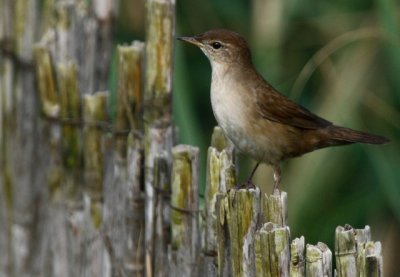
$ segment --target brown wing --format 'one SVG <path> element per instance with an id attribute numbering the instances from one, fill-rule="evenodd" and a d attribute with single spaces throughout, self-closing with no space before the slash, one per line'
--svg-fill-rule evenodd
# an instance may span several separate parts
<path id="1" fill-rule="evenodd" d="M 263 84 L 256 89 L 257 99 L 257 110 L 262 117 L 267 119 L 273 121 L 292 126 L 305 129 L 317 129 L 326 127 L 332 125 L 332 123 L 312 113 L 305 108 L 295 103 L 275 90 L 275 89 L 264 81 Z"/>

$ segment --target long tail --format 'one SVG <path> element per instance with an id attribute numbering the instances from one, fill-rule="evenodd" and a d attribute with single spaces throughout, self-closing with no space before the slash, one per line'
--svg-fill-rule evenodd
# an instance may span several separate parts
<path id="1" fill-rule="evenodd" d="M 328 129 L 329 136 L 338 144 L 356 143 L 375 144 L 385 144 L 391 141 L 390 140 L 382 136 L 370 134 L 364 132 L 358 131 L 343 127 L 335 126 L 329 126 Z"/>

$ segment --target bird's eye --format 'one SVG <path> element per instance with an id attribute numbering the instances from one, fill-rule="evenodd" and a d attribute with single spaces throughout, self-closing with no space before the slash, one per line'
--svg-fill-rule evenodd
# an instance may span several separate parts
<path id="1" fill-rule="evenodd" d="M 219 42 L 215 42 L 211 43 L 211 46 L 215 49 L 220 49 L 222 46 L 223 45 Z"/>

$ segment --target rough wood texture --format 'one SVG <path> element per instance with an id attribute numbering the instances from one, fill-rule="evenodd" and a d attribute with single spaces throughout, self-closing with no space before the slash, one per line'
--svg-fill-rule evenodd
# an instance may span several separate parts
<path id="1" fill-rule="evenodd" d="M 363 229 L 354 229 L 349 225 L 345 225 L 344 227 L 338 226 L 335 233 L 335 249 L 337 270 L 336 268 L 337 276 L 383 276 L 382 264 L 381 247 L 380 242 L 374 242 L 370 241 L 371 236 L 370 227 L 367 226 Z"/>
<path id="2" fill-rule="evenodd" d="M 145 120 L 152 122 L 155 120 L 169 123 L 171 118 L 171 99 L 173 74 L 173 55 L 175 35 L 175 0 L 146 0 L 147 23 L 146 30 L 146 78 L 144 102 L 145 108 Z M 146 108 L 151 106 L 151 109 Z"/>
<path id="3" fill-rule="evenodd" d="M 143 276 L 144 272 L 144 191 L 142 191 L 142 183 L 143 153 L 143 146 L 142 139 L 131 133 L 128 138 L 128 151 L 127 158 L 128 180 L 126 191 L 127 203 L 127 210 L 125 211 L 127 228 L 126 233 L 128 237 L 125 244 L 124 259 L 125 272 L 130 276 Z"/>
<path id="4" fill-rule="evenodd" d="M 57 67 L 57 75 L 60 104 L 60 114 L 62 123 L 62 149 L 63 163 L 65 168 L 70 171 L 81 168 L 81 147 L 80 134 L 81 112 L 80 110 L 81 106 L 80 93 L 79 95 L 76 64 L 71 62 L 59 64 Z M 73 182 L 78 186 L 78 182 L 79 176 L 71 177 Z M 79 172 L 67 172 L 73 174 L 79 174 Z"/>
<path id="5" fill-rule="evenodd" d="M 374 242 L 368 241 L 370 242 L 365 243 L 364 248 L 362 254 L 362 259 L 363 261 L 360 273 L 360 276 L 377 277 L 385 276 L 383 274 L 382 246 L 380 242 Z"/>
<path id="6" fill-rule="evenodd" d="M 274 190 L 273 194 L 268 196 L 267 194 L 264 195 L 264 199 L 263 206 L 264 204 L 265 222 L 271 222 L 278 225 L 278 226 L 282 227 L 287 225 L 288 216 L 287 207 L 287 193 L 283 191 L 282 192 L 278 190 Z"/>
<path id="7" fill-rule="evenodd" d="M 4 229 L 7 233 L 5 238 L 8 248 L 0 249 L 0 252 L 5 253 L 6 266 L 4 269 L 8 271 L 5 275 L 23 276 L 39 270 L 39 259 L 35 252 L 40 252 L 41 242 L 40 225 L 43 221 L 41 210 L 45 203 L 36 201 L 42 190 L 42 178 L 40 174 L 41 156 L 37 156 L 36 148 L 40 142 L 37 126 L 38 107 L 36 103 L 34 77 L 32 70 L 33 46 L 37 32 L 38 1 L 21 0 L 15 1 L 5 0 L 0 8 L 0 19 L 3 25 L 4 39 L 1 44 L 0 54 L 3 58 L 0 67 L 0 86 L 2 118 L 2 141 L 0 153 L 2 162 L 0 177 L 0 186 L 4 188 L 5 198 L 0 200 L 6 203 L 5 209 L 7 223 Z"/>
<path id="8" fill-rule="evenodd" d="M 257 188 L 248 190 L 238 190 L 232 189 L 225 197 L 220 206 L 220 214 L 219 223 L 224 226 L 224 231 L 218 233 L 218 240 L 225 242 L 224 245 L 220 245 L 219 250 L 224 255 L 230 255 L 230 258 L 225 258 L 219 257 L 218 261 L 221 262 L 221 271 L 225 266 L 222 261 L 229 261 L 230 269 L 220 273 L 236 276 L 255 276 L 254 238 L 260 216 L 261 194 L 260 190 Z M 227 242 L 229 250 L 222 250 Z"/>
<path id="9" fill-rule="evenodd" d="M 75 228 L 83 227 L 85 228 L 81 231 L 84 236 L 86 247 L 86 252 L 79 251 L 86 262 L 82 267 L 83 272 L 89 276 L 101 276 L 109 266 L 109 259 L 104 259 L 105 248 L 103 235 L 100 228 L 103 222 L 103 192 L 104 170 L 104 140 L 103 131 L 100 129 L 101 123 L 107 121 L 107 108 L 108 92 L 98 92 L 92 95 L 85 95 L 83 99 L 84 137 L 84 155 L 85 171 L 84 175 L 85 179 L 84 198 L 84 224 Z"/>
<path id="10" fill-rule="evenodd" d="M 218 263 L 217 259 L 218 247 L 218 241 L 217 237 L 218 225 L 217 219 L 218 217 L 220 201 L 228 189 L 232 188 L 236 184 L 235 172 L 235 168 L 233 159 L 234 155 L 234 151 L 231 142 L 223 135 L 222 131 L 219 127 L 215 127 L 212 137 L 211 145 L 208 149 L 207 164 L 207 173 L 205 193 L 205 207 L 204 219 L 202 229 L 202 244 L 204 256 L 205 268 L 205 274 L 208 276 L 216 276 L 218 269 Z"/>
<path id="11" fill-rule="evenodd" d="M 143 42 L 135 41 L 132 45 L 126 46 L 118 46 L 117 52 L 118 58 L 118 84 L 116 98 L 116 116 L 114 132 L 115 134 L 116 152 L 118 159 L 126 159 L 126 137 L 128 134 L 128 130 L 132 128 L 137 131 L 140 131 L 142 124 L 140 116 L 143 91 L 143 69 L 144 48 L 145 46 Z"/>
<path id="12" fill-rule="evenodd" d="M 161 154 L 166 153 L 169 167 L 171 163 L 170 151 L 173 145 L 174 136 L 171 121 L 172 102 L 171 101 L 173 73 L 173 53 L 175 26 L 175 0 L 148 0 L 146 3 L 146 15 L 147 19 L 146 30 L 146 47 L 145 51 L 146 61 L 145 91 L 144 96 L 144 115 L 145 153 L 145 190 L 146 194 L 145 217 L 145 236 L 146 266 L 146 274 L 151 275 L 156 267 L 154 263 L 154 240 L 156 227 L 155 214 L 157 204 L 156 203 L 158 191 L 154 190 L 154 162 L 156 157 Z"/>
<path id="13" fill-rule="evenodd" d="M 255 234 L 255 244 L 256 276 L 289 276 L 290 248 L 290 241 L 289 229 L 287 226 L 283 227 L 269 222 L 263 225 Z"/>
<path id="14" fill-rule="evenodd" d="M 332 253 L 326 244 L 319 242 L 316 246 L 307 244 L 306 249 L 306 276 L 325 277 L 332 277 Z"/>
<path id="15" fill-rule="evenodd" d="M 184 145 L 178 145 L 173 148 L 172 153 L 173 157 L 172 178 L 171 217 L 171 226 L 172 234 L 170 250 L 171 263 L 170 276 L 198 276 L 199 271 L 200 251 L 200 238 L 198 216 L 199 211 L 198 198 L 198 148 Z"/>
<path id="16" fill-rule="evenodd" d="M 168 245 L 171 239 L 170 226 L 171 213 L 170 209 L 171 201 L 170 197 L 171 187 L 171 170 L 167 153 L 162 153 L 155 158 L 154 169 L 154 188 L 158 191 L 157 196 L 155 210 L 155 218 L 154 255 L 154 265 L 156 265 L 154 272 L 154 276 L 160 276 L 165 274 L 165 272 L 169 272 L 168 249 Z M 193 159 L 192 168 L 193 171 L 197 170 L 198 165 L 196 165 L 198 152 L 189 154 L 197 155 L 194 157 L 189 157 Z M 194 171 L 191 177 L 197 179 L 198 177 Z M 197 185 L 192 188 L 195 189 Z"/>
<path id="17" fill-rule="evenodd" d="M 119 275 L 140 276 L 144 274 L 144 195 L 141 182 L 143 163 L 143 146 L 141 128 L 140 105 L 143 92 L 142 78 L 144 45 L 142 42 L 135 42 L 130 46 L 119 46 L 117 50 L 118 62 L 118 84 L 116 96 L 116 116 L 114 121 L 113 136 L 114 147 L 111 161 L 112 166 L 108 167 L 111 173 L 112 185 L 106 184 L 106 195 L 107 225 L 118 226 L 118 228 L 107 228 L 110 239 L 108 250 L 114 256 L 111 257 L 113 274 Z M 160 251 L 161 254 L 166 252 Z"/>
<path id="18" fill-rule="evenodd" d="M 37 81 L 40 98 L 41 108 L 43 114 L 49 117 L 58 117 L 60 110 L 58 95 L 56 89 L 56 81 L 54 78 L 55 74 L 54 70 L 52 66 L 52 60 L 50 52 L 45 45 L 41 44 L 37 44 L 34 49 L 35 53 L 36 67 Z"/>
<path id="19" fill-rule="evenodd" d="M 305 240 L 303 236 L 299 238 L 295 238 L 291 243 L 290 250 L 291 251 L 290 256 L 290 276 L 293 277 L 304 277 L 305 275 Z"/>
<path id="20" fill-rule="evenodd" d="M 102 188 L 104 159 L 103 158 L 104 149 L 103 132 L 101 128 L 102 124 L 107 118 L 107 106 L 108 92 L 99 92 L 93 95 L 86 95 L 83 99 L 83 105 L 84 133 L 84 147 L 85 179 L 85 190 L 93 199 L 100 200 L 102 196 Z"/>
<path id="21" fill-rule="evenodd" d="M 356 276 L 357 274 L 356 262 L 357 256 L 357 244 L 354 231 L 349 225 L 344 227 L 340 226 L 336 228 L 335 237 L 335 252 L 336 256 L 337 272 L 338 276 Z"/>

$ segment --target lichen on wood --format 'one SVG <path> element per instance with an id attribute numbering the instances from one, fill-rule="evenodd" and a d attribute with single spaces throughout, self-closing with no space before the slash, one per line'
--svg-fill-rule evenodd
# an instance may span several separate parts
<path id="1" fill-rule="evenodd" d="M 58 96 L 58 92 L 56 90 L 56 86 L 55 73 L 52 64 L 52 59 L 49 50 L 43 45 L 37 44 L 34 49 L 37 79 L 39 93 L 42 112 L 45 115 L 51 117 L 56 117 L 59 115 L 60 109 Z"/>
<path id="2" fill-rule="evenodd" d="M 265 221 L 274 223 L 281 227 L 287 225 L 288 216 L 287 205 L 287 193 L 283 191 L 282 192 L 276 189 L 273 194 L 269 195 L 265 194 L 264 197 L 263 208 L 265 215 Z"/>
<path id="3" fill-rule="evenodd" d="M 291 242 L 290 249 L 291 254 L 290 255 L 290 276 L 293 277 L 304 277 L 305 275 L 305 240 L 303 236 L 299 237 L 301 238 L 296 238 Z"/>
<path id="4" fill-rule="evenodd" d="M 146 3 L 147 23 L 146 34 L 146 80 L 144 101 L 145 109 L 145 120 L 151 122 L 155 120 L 170 121 L 171 111 L 172 78 L 173 64 L 173 57 L 175 30 L 175 0 L 148 0 Z M 153 107 L 148 110 L 147 107 Z"/>
<path id="5" fill-rule="evenodd" d="M 145 225 L 146 274 L 153 274 L 155 266 L 152 262 L 154 259 L 154 250 L 155 214 L 156 201 L 158 192 L 154 190 L 154 159 L 162 152 L 167 153 L 168 164 L 171 164 L 170 150 L 174 144 L 174 128 L 172 125 L 172 91 L 173 69 L 173 52 L 175 36 L 175 0 L 148 0 L 146 3 L 146 23 L 145 72 L 145 80 L 143 102 L 144 138 L 145 160 L 145 187 L 146 197 L 145 216 L 146 216 Z"/>
<path id="6" fill-rule="evenodd" d="M 60 106 L 60 114 L 62 125 L 62 152 L 64 164 L 67 169 L 76 169 L 80 167 L 81 157 L 80 133 L 81 117 L 81 102 L 78 87 L 77 72 L 76 63 L 70 62 L 57 64 L 57 75 L 59 92 Z"/>
<path id="7" fill-rule="evenodd" d="M 306 249 L 306 276 L 325 277 L 332 277 L 332 253 L 326 244 L 318 241 L 317 245 L 313 245 L 307 244 Z"/>
<path id="8" fill-rule="evenodd" d="M 199 211 L 198 200 L 198 148 L 185 145 L 177 145 L 172 150 L 173 161 L 172 172 L 171 223 L 171 269 L 170 273 L 172 277 L 180 275 L 187 276 L 197 276 L 200 256 L 200 240 L 198 216 Z"/>
<path id="9" fill-rule="evenodd" d="M 115 129 L 116 151 L 118 159 L 126 159 L 126 137 L 129 129 L 140 130 L 142 126 L 140 118 L 143 88 L 143 79 L 142 75 L 143 66 L 144 46 L 144 42 L 135 41 L 132 45 L 124 46 L 118 46 L 117 50 L 118 60 L 118 81 L 116 97 L 116 110 Z"/>
<path id="10" fill-rule="evenodd" d="M 348 225 L 344 227 L 340 226 L 336 227 L 335 236 L 335 249 L 336 261 L 337 273 L 338 277 L 343 276 L 343 277 L 348 276 L 356 276 L 357 272 L 356 262 L 357 258 L 357 243 L 354 229 Z"/>
<path id="11" fill-rule="evenodd" d="M 255 266 L 256 270 L 256 276 L 289 276 L 289 270 L 290 244 L 289 240 L 290 238 L 289 229 L 287 226 L 283 227 L 279 227 L 279 225 L 268 222 L 263 225 L 255 234 L 255 258 L 256 262 Z"/>
<path id="12" fill-rule="evenodd" d="M 207 161 L 205 197 L 205 204 L 204 219 L 202 229 L 203 249 L 206 275 L 211 276 L 216 276 L 219 264 L 217 256 L 219 243 L 217 238 L 218 228 L 218 217 L 220 201 L 226 193 L 228 189 L 232 188 L 236 184 L 234 158 L 234 150 L 231 143 L 224 135 L 221 128 L 217 126 L 214 129 L 211 141 L 211 145 L 208 149 Z"/>
<path id="13" fill-rule="evenodd" d="M 234 276 L 255 276 L 254 242 L 254 238 L 260 214 L 261 194 L 259 187 L 255 189 L 243 190 L 244 189 L 239 190 L 231 189 L 228 193 L 220 207 L 220 212 L 224 213 L 220 217 L 220 224 L 226 227 L 225 231 L 218 233 L 218 240 L 221 235 L 225 237 L 223 240 L 227 240 L 229 246 L 229 251 L 224 251 L 225 255 L 230 255 L 231 263 L 231 274 Z M 219 260 L 226 259 L 221 257 Z"/>
<path id="14" fill-rule="evenodd" d="M 126 222 L 128 241 L 125 245 L 124 260 L 127 274 L 138 275 L 142 276 L 144 273 L 144 193 L 141 188 L 142 184 L 141 180 L 142 176 L 143 160 L 143 144 L 141 139 L 133 134 L 135 133 L 129 133 L 127 145 L 127 169 L 128 177 L 126 191 L 127 203 L 128 205 L 126 213 Z"/>
<path id="15" fill-rule="evenodd" d="M 84 129 L 84 159 L 85 171 L 84 175 L 85 181 L 85 189 L 93 199 L 97 200 L 101 199 L 103 190 L 103 168 L 104 164 L 103 149 L 103 130 L 101 130 L 102 125 L 101 123 L 107 120 L 107 108 L 108 92 L 99 92 L 93 95 L 85 95 L 83 99 L 83 117 L 85 126 Z"/>

